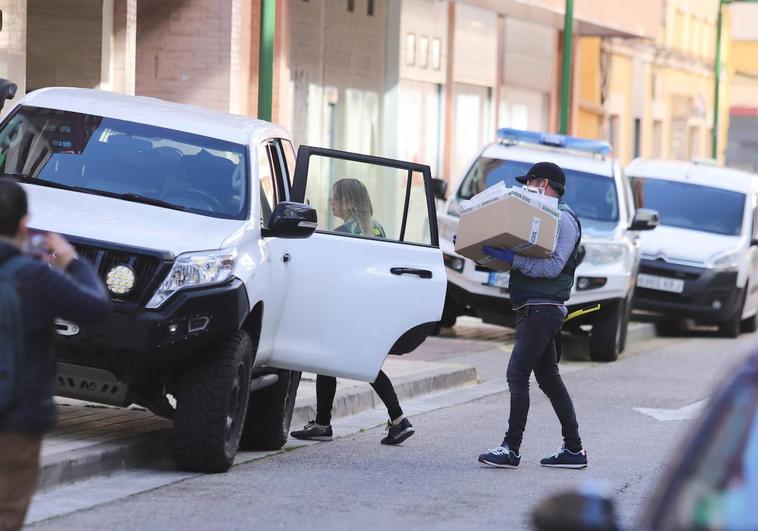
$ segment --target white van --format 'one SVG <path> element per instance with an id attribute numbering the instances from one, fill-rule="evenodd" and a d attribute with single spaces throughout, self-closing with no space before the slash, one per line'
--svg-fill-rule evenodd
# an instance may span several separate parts
<path id="1" fill-rule="evenodd" d="M 540 161 L 551 161 L 562 167 L 567 177 L 566 201 L 580 219 L 582 226 L 583 259 L 576 270 L 576 281 L 567 304 L 569 311 L 590 308 L 600 304 L 600 310 L 574 320 L 569 331 L 586 335 L 586 326 L 591 326 L 590 357 L 596 361 L 614 361 L 624 349 L 639 258 L 638 232 L 655 228 L 657 213 L 643 209 L 635 210 L 630 187 L 618 163 L 610 154 L 611 148 L 607 142 L 504 128 L 497 131 L 498 141 L 486 146 L 472 162 L 439 214 L 440 246 L 443 250 L 448 279 L 448 286 L 441 326 L 453 326 L 458 315 L 475 315 L 487 323 L 513 326 L 513 315 L 508 292 L 508 274 L 491 270 L 455 253 L 453 241 L 460 215 L 460 202 L 499 182 L 504 182 L 508 187 L 521 186 L 514 177 L 525 174 L 531 165 Z"/>
<path id="2" fill-rule="evenodd" d="M 635 297 L 635 308 L 657 312 L 665 317 L 657 324 L 660 334 L 672 334 L 682 329 L 685 317 L 702 324 L 718 324 L 720 335 L 734 338 L 742 331 L 754 332 L 758 326 L 758 244 L 758 178 L 750 173 L 717 166 L 710 162 L 661 161 L 637 159 L 631 162 L 626 171 L 632 185 L 636 204 L 658 210 L 660 214 L 660 227 L 655 231 L 641 236 L 642 256 Z"/>

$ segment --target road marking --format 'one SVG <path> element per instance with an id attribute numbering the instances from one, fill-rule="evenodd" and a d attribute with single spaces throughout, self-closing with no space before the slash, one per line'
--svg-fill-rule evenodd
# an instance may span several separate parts
<path id="1" fill-rule="evenodd" d="M 707 398 L 691 404 L 677 409 L 664 409 L 642 408 L 632 408 L 636 411 L 642 414 L 650 416 L 660 421 L 688 420 L 697 417 L 707 403 L 708 399 Z"/>

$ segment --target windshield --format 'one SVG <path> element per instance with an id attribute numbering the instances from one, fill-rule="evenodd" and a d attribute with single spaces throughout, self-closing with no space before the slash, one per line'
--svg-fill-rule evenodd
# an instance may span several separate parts
<path id="1" fill-rule="evenodd" d="M 614 179 L 600 175 L 570 170 L 565 170 L 567 182 L 565 200 L 580 219 L 610 222 L 617 222 L 619 218 L 619 209 Z M 457 199 L 467 199 L 502 180 L 509 187 L 518 187 L 523 186 L 514 178 L 526 174 L 532 163 L 480 157 L 465 177 L 458 191 Z M 455 215 L 457 211 L 449 212 Z"/>
<path id="2" fill-rule="evenodd" d="M 122 196 L 132 201 L 143 202 L 220 218 L 244 219 L 247 211 L 245 146 L 193 134 L 132 122 L 73 112 L 25 106 L 13 114 L 0 131 L 0 171 L 34 184 L 65 187 L 99 195 Z"/>
<path id="3" fill-rule="evenodd" d="M 739 235 L 741 231 L 746 196 L 742 193 L 711 187 L 652 178 L 630 177 L 636 205 L 657 210 L 660 216 L 660 224 L 669 226 L 725 235 Z"/>

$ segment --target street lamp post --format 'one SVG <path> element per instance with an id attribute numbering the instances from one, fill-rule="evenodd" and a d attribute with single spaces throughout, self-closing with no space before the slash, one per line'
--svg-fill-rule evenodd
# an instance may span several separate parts
<path id="1" fill-rule="evenodd" d="M 718 158 L 719 112 L 720 94 L 721 62 L 722 26 L 722 13 L 724 5 L 738 2 L 751 3 L 758 3 L 758 0 L 719 0 L 719 4 L 717 18 L 717 28 L 716 49 L 714 63 L 714 99 L 712 129 L 712 159 Z"/>
<path id="2" fill-rule="evenodd" d="M 264 120 L 271 121 L 272 117 L 273 82 L 274 42 L 276 14 L 276 0 L 261 0 L 261 7 L 259 50 L 259 72 L 258 76 L 259 80 L 258 89 L 258 117 Z"/>
<path id="3" fill-rule="evenodd" d="M 573 43 L 573 0 L 566 0 L 564 21 L 563 38 L 561 88 L 560 127 L 559 133 L 564 134 L 568 134 L 569 122 L 569 113 L 571 90 L 571 74 Z"/>

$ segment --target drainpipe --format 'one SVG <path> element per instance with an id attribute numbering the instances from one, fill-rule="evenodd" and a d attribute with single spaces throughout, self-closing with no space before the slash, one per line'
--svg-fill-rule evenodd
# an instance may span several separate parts
<path id="1" fill-rule="evenodd" d="M 273 67 L 274 55 L 275 22 L 276 8 L 276 0 L 261 0 L 260 33 L 259 52 L 258 117 L 263 120 L 271 121 L 272 117 Z"/>
<path id="2" fill-rule="evenodd" d="M 561 81 L 560 125 L 560 134 L 568 134 L 569 122 L 569 115 L 571 91 L 571 73 L 573 42 L 573 8 L 574 4 L 573 0 L 566 0 L 565 11 L 563 35 L 562 70 Z"/>

